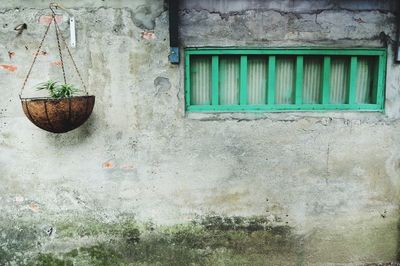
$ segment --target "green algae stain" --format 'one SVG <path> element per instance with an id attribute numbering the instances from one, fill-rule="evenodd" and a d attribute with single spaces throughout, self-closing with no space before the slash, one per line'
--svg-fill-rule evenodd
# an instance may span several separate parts
<path id="1" fill-rule="evenodd" d="M 139 228 L 144 226 L 129 218 L 124 217 L 117 221 L 119 222 L 110 223 L 106 223 L 100 220 L 96 219 L 84 219 L 77 222 L 61 222 L 56 224 L 57 234 L 61 237 L 69 238 L 86 237 L 91 237 L 95 236 L 104 235 L 115 237 L 119 237 L 122 235 L 129 238 L 134 238 L 134 235 L 137 235 L 139 231 Z"/>
<path id="2" fill-rule="evenodd" d="M 122 265 L 121 263 L 123 262 L 124 258 L 116 248 L 118 245 L 117 246 L 111 245 L 108 243 L 102 243 L 92 246 L 79 248 L 78 255 L 75 257 L 79 258 L 79 255 L 88 257 L 91 265 Z"/>
<path id="3" fill-rule="evenodd" d="M 106 223 L 92 219 L 84 219 L 79 221 L 66 223 L 55 223 L 56 232 L 53 240 L 42 240 L 47 248 L 29 249 L 32 255 L 28 260 L 28 265 L 169 265 L 265 265 L 267 261 L 270 266 L 287 260 L 289 264 L 295 264 L 298 256 L 302 251 L 300 238 L 292 234 L 290 226 L 272 226 L 266 219 L 258 217 L 249 218 L 209 216 L 197 219 L 191 223 L 172 226 L 156 226 L 152 224 L 139 224 L 133 219 L 125 217 L 113 223 Z"/>
<path id="4" fill-rule="evenodd" d="M 379 259 L 387 248 L 393 245 L 390 242 L 388 246 L 384 239 L 390 239 L 390 235 L 397 230 L 395 217 L 385 227 L 380 227 L 374 231 L 353 233 L 339 239 L 344 239 L 347 244 L 344 247 L 329 240 L 328 243 L 323 238 L 327 236 L 334 236 L 342 232 L 325 231 L 313 235 L 313 239 L 294 234 L 291 227 L 273 224 L 263 217 L 222 217 L 217 215 L 197 218 L 186 224 L 175 225 L 175 226 L 157 226 L 150 223 L 138 223 L 132 217 L 121 217 L 113 222 L 104 222 L 90 217 L 69 217 L 60 221 L 53 221 L 54 233 L 50 237 L 46 229 L 50 220 L 4 220 L 0 223 L 0 265 L 304 265 L 308 263 L 318 263 L 337 260 L 341 255 L 351 256 L 353 250 L 349 247 L 359 246 L 366 250 L 364 253 L 371 257 L 368 261 L 373 261 L 372 255 L 369 255 L 366 252 L 374 252 L 377 247 L 383 250 L 378 251 L 373 256 Z M 322 245 L 329 245 L 328 251 L 319 248 Z M 341 262 L 351 262 L 351 257 Z"/>
<path id="5" fill-rule="evenodd" d="M 71 266 L 73 265 L 72 261 L 68 260 L 64 260 L 59 258 L 54 255 L 50 254 L 39 254 L 34 261 L 31 262 L 27 265 L 32 266 Z"/>

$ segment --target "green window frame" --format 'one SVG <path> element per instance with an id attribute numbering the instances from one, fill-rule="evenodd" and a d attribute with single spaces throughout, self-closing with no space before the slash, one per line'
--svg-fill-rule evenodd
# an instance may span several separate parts
<path id="1" fill-rule="evenodd" d="M 384 96 L 387 50 L 382 48 L 370 49 L 361 48 L 341 49 L 303 48 L 270 48 L 262 49 L 240 48 L 185 48 L 185 107 L 187 112 L 233 112 L 318 110 L 384 111 Z M 266 83 L 261 85 L 257 101 L 251 99 L 253 94 L 249 81 L 255 76 L 248 73 L 255 67 L 250 62 L 262 62 L 258 64 L 258 83 Z M 310 85 L 305 85 L 309 78 L 316 80 L 318 84 L 314 86 L 314 101 L 309 100 L 306 95 Z M 368 100 L 361 101 L 357 100 L 361 91 L 359 83 L 368 83 L 364 93 L 368 94 Z M 342 79 L 337 83 L 332 75 L 338 69 L 342 71 Z M 203 93 L 201 102 L 194 102 L 194 93 Z M 202 76 L 196 75 L 196 65 L 203 66 Z M 293 71 L 288 74 L 283 70 L 285 64 Z M 320 66 L 312 70 L 312 59 Z M 232 96 L 223 95 L 229 89 Z M 229 75 L 229 83 L 224 75 Z M 337 97 L 337 91 L 341 91 Z"/>

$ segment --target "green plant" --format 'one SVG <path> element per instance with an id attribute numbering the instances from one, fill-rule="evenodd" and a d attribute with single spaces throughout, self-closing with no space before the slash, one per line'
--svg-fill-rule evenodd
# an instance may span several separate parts
<path id="1" fill-rule="evenodd" d="M 58 99 L 70 97 L 79 92 L 81 91 L 73 86 L 74 85 L 68 84 L 63 84 L 59 85 L 57 81 L 49 80 L 49 81 L 42 83 L 39 84 L 36 88 L 36 90 L 46 90 L 48 91 L 51 98 Z"/>

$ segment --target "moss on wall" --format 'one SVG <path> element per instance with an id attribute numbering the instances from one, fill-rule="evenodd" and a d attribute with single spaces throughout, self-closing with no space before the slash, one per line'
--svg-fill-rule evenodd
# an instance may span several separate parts
<path id="1" fill-rule="evenodd" d="M 81 219 L 74 222 L 54 224 L 54 236 L 40 230 L 31 230 L 39 227 L 20 224 L 5 231 L 8 241 L 0 251 L 0 265 L 18 264 L 39 265 L 167 265 L 215 265 L 219 264 L 230 265 L 265 265 L 266 261 L 272 262 L 287 261 L 295 264 L 301 257 L 301 238 L 293 234 L 291 228 L 287 226 L 271 226 L 266 219 L 258 217 L 249 218 L 233 217 L 210 216 L 198 219 L 190 223 L 171 226 L 156 226 L 151 223 L 138 223 L 133 219 L 125 217 L 111 223 L 99 221 L 95 219 Z"/>

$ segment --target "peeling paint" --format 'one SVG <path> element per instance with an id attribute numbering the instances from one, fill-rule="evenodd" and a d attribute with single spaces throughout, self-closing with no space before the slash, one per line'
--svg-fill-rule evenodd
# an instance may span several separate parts
<path id="1" fill-rule="evenodd" d="M 43 15 L 45 16 L 40 16 L 39 20 L 38 21 L 40 24 L 47 25 L 53 20 L 53 17 L 50 15 Z M 60 24 L 63 22 L 63 16 L 59 15 L 56 15 L 55 18 L 57 23 Z"/>

